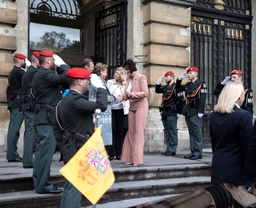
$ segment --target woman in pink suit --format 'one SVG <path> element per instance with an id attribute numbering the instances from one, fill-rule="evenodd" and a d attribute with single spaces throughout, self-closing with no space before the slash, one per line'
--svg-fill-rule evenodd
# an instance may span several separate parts
<path id="1" fill-rule="evenodd" d="M 125 90 L 124 94 L 118 97 L 119 102 L 120 101 L 129 99 L 130 105 L 128 116 L 128 124 L 129 128 L 124 140 L 123 148 L 122 149 L 121 160 L 125 161 L 126 163 L 131 165 L 136 166 L 143 164 L 144 139 L 144 133 L 146 125 L 146 121 L 148 110 L 148 103 L 147 99 L 148 93 L 148 86 L 146 78 L 144 75 L 138 73 L 135 63 L 130 59 L 129 59 L 124 63 L 123 67 L 126 71 L 127 75 Z"/>

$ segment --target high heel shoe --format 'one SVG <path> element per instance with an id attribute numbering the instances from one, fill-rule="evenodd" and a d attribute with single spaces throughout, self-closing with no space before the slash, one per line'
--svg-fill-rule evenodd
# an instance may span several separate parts
<path id="1" fill-rule="evenodd" d="M 142 164 L 137 164 L 135 163 L 131 166 L 135 166 L 133 167 L 144 165 Z"/>

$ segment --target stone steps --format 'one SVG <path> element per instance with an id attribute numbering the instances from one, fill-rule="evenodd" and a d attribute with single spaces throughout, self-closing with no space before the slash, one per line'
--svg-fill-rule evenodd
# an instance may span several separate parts
<path id="1" fill-rule="evenodd" d="M 146 167 L 142 166 L 134 168 L 127 167 L 123 168 L 118 168 L 114 170 L 116 180 L 112 186 L 99 201 L 98 204 L 116 201 L 120 199 L 131 199 L 145 197 L 159 196 L 183 193 L 200 189 L 210 186 L 210 166 L 205 164 L 181 164 L 183 165 L 161 166 L 156 166 Z M 47 207 L 52 208 L 60 206 L 61 195 L 43 194 L 36 194 L 34 190 L 32 178 L 30 177 L 23 177 L 19 178 L 15 178 L 2 180 L 1 181 L 0 208 L 10 207 L 14 208 Z M 51 181 L 56 185 L 63 188 L 64 181 L 63 177 L 60 175 L 51 175 Z M 84 197 L 81 206 L 89 206 L 90 204 Z"/>
<path id="2" fill-rule="evenodd" d="M 167 195 L 171 195 L 193 191 L 211 186 L 210 180 L 210 176 L 194 176 L 196 177 L 174 178 L 166 179 L 146 180 L 130 182 L 131 181 L 123 182 L 119 182 L 112 185 L 112 186 L 105 194 L 98 203 L 99 204 L 116 201 L 120 199 L 131 199 L 143 197 L 162 196 Z M 34 190 L 30 190 L 26 191 L 19 191 L 8 193 L 4 193 L 0 194 L 0 207 L 3 208 L 28 208 L 37 207 L 52 208 L 59 207 L 60 202 L 61 198 L 61 194 L 57 195 L 49 194 L 36 194 Z M 88 206 L 91 204 L 84 198 L 83 198 L 81 206 Z"/>
<path id="3" fill-rule="evenodd" d="M 149 167 L 140 166 L 136 168 L 127 168 L 129 167 L 122 168 L 118 168 L 114 170 L 115 178 L 115 182 L 131 181 L 140 180 L 160 179 L 167 178 L 172 178 L 196 176 L 209 176 L 210 172 L 209 165 L 203 164 L 182 164 L 184 165 L 160 166 L 156 166 L 158 167 L 153 166 Z M 26 190 L 34 190 L 33 180 L 31 176 L 24 175 L 25 176 L 19 175 L 19 177 L 5 178 L 0 178 L 0 193 L 5 193 Z M 64 178 L 59 174 L 51 174 L 50 181 L 55 185 L 60 187 L 64 186 Z M 32 168 L 31 170 L 31 174 L 32 176 Z"/>

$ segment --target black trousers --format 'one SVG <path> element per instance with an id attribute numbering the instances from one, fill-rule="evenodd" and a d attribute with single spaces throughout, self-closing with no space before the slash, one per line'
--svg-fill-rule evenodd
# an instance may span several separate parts
<path id="1" fill-rule="evenodd" d="M 110 157 L 111 156 L 119 156 L 121 155 L 124 138 L 128 129 L 128 115 L 124 115 L 123 110 L 124 109 L 113 110 L 112 108 L 112 128 L 113 144 L 109 146 L 106 146 L 106 149 Z"/>

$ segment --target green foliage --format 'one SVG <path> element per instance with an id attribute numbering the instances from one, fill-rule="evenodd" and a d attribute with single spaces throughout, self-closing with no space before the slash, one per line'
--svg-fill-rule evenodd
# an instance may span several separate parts
<path id="1" fill-rule="evenodd" d="M 62 52 L 66 53 L 79 54 L 80 52 L 80 41 L 74 40 L 73 39 L 72 43 L 62 50 Z"/>
<path id="2" fill-rule="evenodd" d="M 55 52 L 75 53 L 80 53 L 80 42 L 78 41 L 73 41 L 71 42 L 69 38 L 67 38 L 65 33 L 61 32 L 62 33 L 58 33 L 54 31 L 50 32 L 45 32 L 45 34 L 41 37 L 39 42 L 36 43 L 33 41 L 30 42 L 30 49 L 45 50 L 51 50 Z"/>

